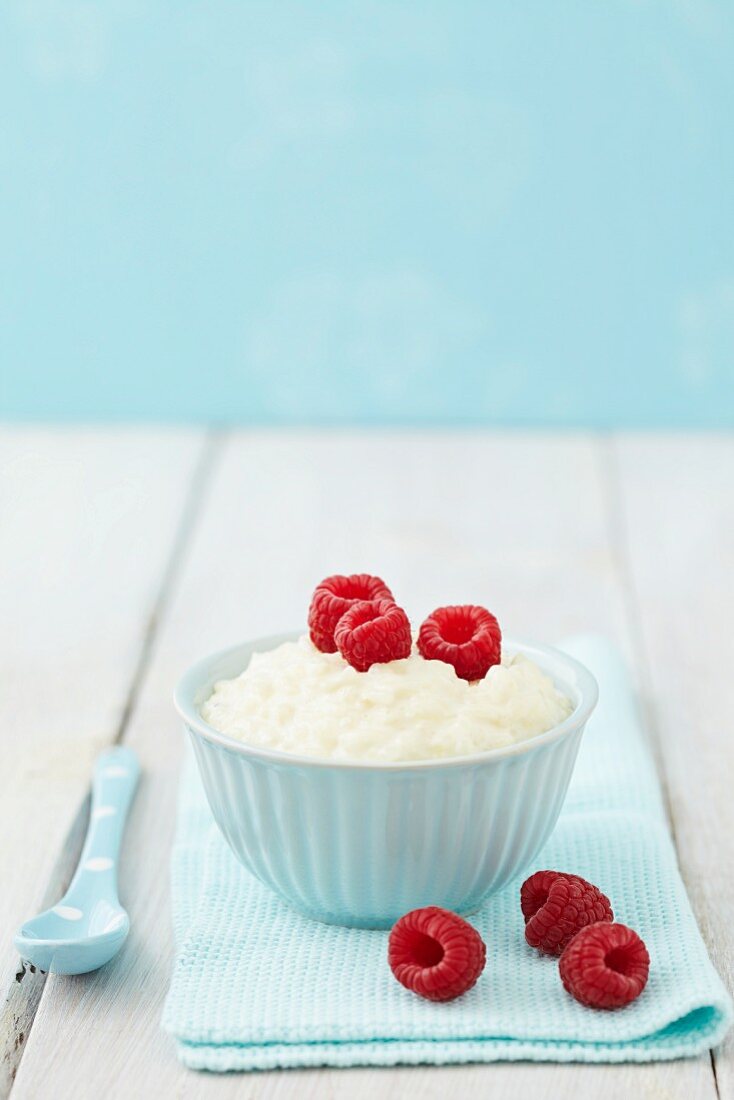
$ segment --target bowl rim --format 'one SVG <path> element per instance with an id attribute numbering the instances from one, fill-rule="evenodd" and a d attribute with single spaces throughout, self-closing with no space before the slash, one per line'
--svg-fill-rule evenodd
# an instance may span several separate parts
<path id="1" fill-rule="evenodd" d="M 561 723 L 542 733 L 513 744 L 472 754 L 405 761 L 350 760 L 290 753 L 245 742 L 226 735 L 208 724 L 201 716 L 194 701 L 198 690 L 209 678 L 212 666 L 246 648 L 254 647 L 251 652 L 263 652 L 287 641 L 295 641 L 301 636 L 301 632 L 287 632 L 281 634 L 264 636 L 226 648 L 199 660 L 189 667 L 177 684 L 173 698 L 175 707 L 188 729 L 213 744 L 244 757 L 252 757 L 275 764 L 346 771 L 403 771 L 418 772 L 448 767 L 470 766 L 527 754 L 566 737 L 585 726 L 598 701 L 598 684 L 591 672 L 578 660 L 557 647 L 511 638 L 503 639 L 503 646 L 514 652 L 521 652 L 533 658 L 547 674 L 552 675 L 545 665 L 548 658 L 567 667 L 569 675 L 568 689 L 573 681 L 579 700 L 571 714 Z"/>

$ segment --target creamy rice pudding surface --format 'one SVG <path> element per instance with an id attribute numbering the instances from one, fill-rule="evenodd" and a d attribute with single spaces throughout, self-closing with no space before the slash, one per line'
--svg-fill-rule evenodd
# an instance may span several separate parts
<path id="1" fill-rule="evenodd" d="M 247 668 L 236 678 L 219 682 L 201 708 L 202 718 L 218 731 L 249 744 L 294 754 L 348 761 L 400 762 L 468 755 L 513 744 L 543 733 L 567 719 L 574 705 L 533 661 L 520 654 L 503 653 L 501 663 L 492 666 L 483 679 L 470 683 L 458 677 L 451 665 L 439 660 L 426 660 L 414 648 L 407 658 L 374 664 L 364 673 L 353 668 L 339 653 L 320 652 L 307 636 L 253 656 Z"/>

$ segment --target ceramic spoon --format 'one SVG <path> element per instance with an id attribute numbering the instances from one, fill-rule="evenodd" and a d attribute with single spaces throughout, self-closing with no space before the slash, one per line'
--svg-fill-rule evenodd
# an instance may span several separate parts
<path id="1" fill-rule="evenodd" d="M 80 974 L 95 970 L 110 960 L 120 949 L 129 931 L 129 917 L 117 897 L 117 859 L 126 816 L 139 777 L 139 765 L 136 755 L 128 748 L 118 747 L 102 753 L 95 763 L 89 827 L 80 861 L 68 891 L 56 905 L 24 923 L 15 936 L 15 945 L 22 959 L 41 970 L 64 974 Z"/>

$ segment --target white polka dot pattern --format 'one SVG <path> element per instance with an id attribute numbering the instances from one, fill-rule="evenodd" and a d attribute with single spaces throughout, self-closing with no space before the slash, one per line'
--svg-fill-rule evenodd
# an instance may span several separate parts
<path id="1" fill-rule="evenodd" d="M 109 805 L 101 805 L 103 806 L 96 807 L 92 813 L 92 818 L 96 820 L 116 815 L 117 811 L 116 807 Z"/>
<path id="2" fill-rule="evenodd" d="M 108 857 L 93 857 L 86 860 L 83 865 L 85 870 L 95 872 L 101 872 L 107 870 L 114 866 L 114 861 Z"/>
<path id="3" fill-rule="evenodd" d="M 60 904 L 53 907 L 53 912 L 64 919 L 71 921 L 77 921 L 82 919 L 83 915 L 83 911 L 76 907 Z"/>

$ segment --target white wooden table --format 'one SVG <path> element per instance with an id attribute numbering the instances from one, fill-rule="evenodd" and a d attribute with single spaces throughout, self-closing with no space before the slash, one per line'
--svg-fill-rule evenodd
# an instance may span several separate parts
<path id="1" fill-rule="evenodd" d="M 715 963 L 731 985 L 734 938 L 734 440 L 730 437 L 419 433 L 239 432 L 5 429 L 0 434 L 0 838 L 0 978 L 6 998 L 0 1029 L 0 1096 L 15 1100 L 155 1097 L 412 1097 L 477 1096 L 696 1098 L 734 1097 L 734 1044 L 688 1062 L 630 1067 L 507 1065 L 206 1076 L 182 1069 L 158 1023 L 172 961 L 167 869 L 183 737 L 171 706 L 172 685 L 191 659 L 251 636 L 299 626 L 315 581 L 332 572 L 369 570 L 384 575 L 414 617 L 441 603 L 476 601 L 491 606 L 509 632 L 550 641 L 575 630 L 603 630 L 618 639 L 637 670 L 648 711 L 684 878 Z M 119 739 L 137 749 L 145 772 L 122 849 L 121 894 L 133 920 L 129 943 L 115 962 L 98 973 L 73 979 L 18 972 L 11 934 L 21 920 L 58 895 L 73 869 L 85 823 L 85 798 L 93 756 Z"/>

